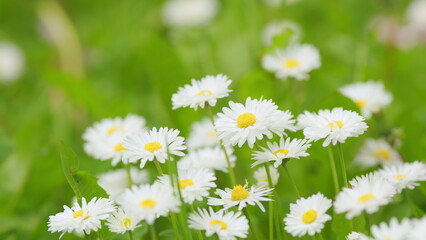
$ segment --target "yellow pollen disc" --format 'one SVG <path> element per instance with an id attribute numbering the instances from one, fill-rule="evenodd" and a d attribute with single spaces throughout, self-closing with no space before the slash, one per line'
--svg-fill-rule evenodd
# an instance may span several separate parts
<path id="1" fill-rule="evenodd" d="M 303 213 L 302 217 L 302 221 L 307 224 L 309 224 L 315 221 L 317 217 L 317 212 L 315 210 L 311 209 L 309 210 L 304 213 Z"/>
<path id="2" fill-rule="evenodd" d="M 239 117 L 237 119 L 237 126 L 240 128 L 245 128 L 254 125 L 256 122 L 256 116 L 254 114 L 250 113 L 246 113 L 239 115 Z"/>
<path id="3" fill-rule="evenodd" d="M 200 96 L 211 96 L 213 94 L 212 91 L 208 90 L 203 90 L 199 92 L 195 95 Z"/>
<path id="4" fill-rule="evenodd" d="M 334 131 L 332 130 L 334 126 L 335 125 L 331 122 L 329 122 L 328 125 L 330 128 L 330 132 Z"/>
<path id="5" fill-rule="evenodd" d="M 273 153 L 276 157 L 278 157 L 277 154 L 283 154 L 285 158 L 288 154 L 289 152 L 289 150 L 285 149 L 280 149 L 276 151 Z"/>
<path id="6" fill-rule="evenodd" d="M 123 143 L 120 143 L 116 145 L 114 149 L 115 152 L 118 152 L 122 150 L 127 150 L 127 148 L 123 147 Z"/>
<path id="7" fill-rule="evenodd" d="M 294 59 L 287 59 L 289 60 L 285 60 L 284 63 L 283 63 L 286 68 L 295 68 L 299 66 L 300 66 L 300 64 L 298 60 Z"/>
<path id="8" fill-rule="evenodd" d="M 394 177 L 399 180 L 401 179 L 405 179 L 407 176 L 404 174 L 399 174 Z"/>
<path id="9" fill-rule="evenodd" d="M 372 199 L 374 199 L 374 195 L 370 193 L 368 194 L 366 194 L 359 197 L 358 200 L 359 202 L 364 203 Z"/>
<path id="10" fill-rule="evenodd" d="M 210 137 L 216 138 L 217 136 L 217 135 L 215 130 L 210 130 L 208 133 Z"/>
<path id="11" fill-rule="evenodd" d="M 387 237 L 383 240 L 393 240 L 393 238 L 391 237 Z"/>
<path id="12" fill-rule="evenodd" d="M 145 200 L 140 202 L 139 205 L 142 207 L 147 208 L 151 208 L 155 207 L 157 203 L 156 202 L 156 201 L 151 199 L 147 199 Z"/>
<path id="13" fill-rule="evenodd" d="M 162 148 L 162 145 L 158 142 L 153 142 L 145 144 L 144 149 L 144 150 L 148 151 L 152 153 Z"/>
<path id="14" fill-rule="evenodd" d="M 178 185 L 180 189 L 184 189 L 188 186 L 190 186 L 194 185 L 194 182 L 190 179 L 182 179 L 184 180 L 180 180 L 178 183 Z"/>
<path id="15" fill-rule="evenodd" d="M 114 126 L 110 128 L 107 130 L 107 135 L 110 135 L 114 133 L 119 130 L 124 130 L 122 126 Z"/>
<path id="16" fill-rule="evenodd" d="M 366 105 L 366 101 L 364 100 L 359 100 L 355 101 L 355 103 L 357 107 L 362 108 Z"/>
<path id="17" fill-rule="evenodd" d="M 374 156 L 380 158 L 381 158 L 387 161 L 390 160 L 391 157 L 389 151 L 388 151 L 384 149 L 380 150 L 379 150 L 374 153 Z"/>
<path id="18" fill-rule="evenodd" d="M 211 220 L 210 223 L 212 226 L 218 225 L 221 226 L 222 231 L 223 230 L 227 229 L 227 224 L 225 222 L 218 220 Z"/>
<path id="19" fill-rule="evenodd" d="M 344 124 L 340 121 L 335 121 L 336 125 L 340 128 L 342 128 Z"/>
<path id="20" fill-rule="evenodd" d="M 125 219 L 122 224 L 123 224 L 123 226 L 127 229 L 130 227 L 131 223 L 132 222 L 130 218 L 125 218 Z"/>
<path id="21" fill-rule="evenodd" d="M 249 192 L 240 185 L 236 185 L 233 189 L 232 191 L 231 198 L 232 201 L 239 201 L 245 199 L 249 196 Z"/>
<path id="22" fill-rule="evenodd" d="M 261 181 L 268 182 L 269 182 L 268 178 L 266 178 Z"/>
<path id="23" fill-rule="evenodd" d="M 84 213 L 83 210 L 81 210 L 81 209 L 73 213 L 73 218 L 77 218 L 83 216 Z"/>

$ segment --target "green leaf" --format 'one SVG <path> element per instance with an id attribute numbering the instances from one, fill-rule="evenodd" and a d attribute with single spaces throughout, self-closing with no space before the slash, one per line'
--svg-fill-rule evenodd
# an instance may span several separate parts
<path id="1" fill-rule="evenodd" d="M 84 171 L 78 171 L 73 174 L 73 178 L 75 179 L 76 183 L 82 194 L 86 199 L 90 199 L 96 197 L 102 197 L 107 198 L 108 196 L 104 189 L 100 187 L 97 183 L 97 178 L 88 172 Z"/>

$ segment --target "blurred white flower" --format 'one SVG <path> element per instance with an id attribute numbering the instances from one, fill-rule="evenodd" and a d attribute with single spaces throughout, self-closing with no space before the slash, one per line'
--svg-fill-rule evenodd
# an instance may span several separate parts
<path id="1" fill-rule="evenodd" d="M 219 2 L 216 0 L 170 0 L 165 3 L 163 10 L 163 19 L 166 25 L 173 27 L 193 27 L 202 26 L 210 23 L 217 13 L 218 9 Z"/>
<path id="2" fill-rule="evenodd" d="M 269 183 L 267 173 L 265 167 L 261 166 L 254 172 L 254 177 L 257 181 L 257 185 L 269 186 Z M 271 177 L 272 186 L 275 186 L 278 182 L 280 174 L 276 168 L 272 166 L 268 166 Z"/>
<path id="3" fill-rule="evenodd" d="M 227 173 L 229 169 L 227 164 L 226 157 L 221 147 L 217 146 L 218 147 L 208 148 L 210 147 L 196 149 L 189 152 L 186 156 L 181 159 L 178 163 L 179 168 L 183 169 L 198 168 L 204 168 L 212 170 L 218 170 Z M 231 166 L 231 167 L 235 167 L 236 158 L 231 147 L 227 147 L 227 152 Z"/>
<path id="4" fill-rule="evenodd" d="M 393 165 L 399 164 L 403 162 L 401 157 L 397 151 L 386 141 L 383 139 L 374 139 L 368 138 L 365 142 L 359 151 L 355 158 L 355 162 L 360 165 L 364 167 L 370 167 L 378 165 L 384 166 Z"/>
<path id="5" fill-rule="evenodd" d="M 107 224 L 106 224 L 111 232 L 122 234 L 126 232 L 127 231 L 132 231 L 141 225 L 137 225 L 140 220 L 139 218 L 135 216 L 136 215 L 131 212 L 126 212 L 119 208 L 107 219 Z"/>
<path id="6" fill-rule="evenodd" d="M 187 145 L 189 150 L 191 150 L 204 147 L 212 147 L 219 146 L 220 143 L 213 125 L 210 119 L 206 117 L 201 120 L 202 121 L 194 122 L 191 126 L 191 130 L 189 135 L 187 139 Z"/>
<path id="7" fill-rule="evenodd" d="M 350 233 L 346 236 L 346 240 L 372 240 L 369 237 L 361 233 L 356 232 L 352 232 Z"/>
<path id="8" fill-rule="evenodd" d="M 20 48 L 15 44 L 11 42 L 0 42 L 0 82 L 11 82 L 17 80 L 22 74 L 24 70 L 25 61 L 24 56 Z"/>
<path id="9" fill-rule="evenodd" d="M 419 186 L 419 181 L 426 181 L 426 164 L 422 162 L 416 161 L 415 162 L 398 164 L 398 165 L 387 166 L 377 172 L 381 175 L 381 176 L 393 184 L 399 194 L 404 188 L 414 189 L 414 187 Z"/>
<path id="10" fill-rule="evenodd" d="M 289 44 L 295 44 L 300 41 L 299 40 L 301 35 L 301 30 L 299 26 L 295 23 L 291 21 L 287 20 L 283 20 L 279 21 L 273 21 L 267 24 L 264 28 L 262 34 L 262 38 L 264 45 L 268 46 L 273 44 L 274 37 L 288 32 L 292 33 L 291 37 L 287 40 L 289 40 Z"/>
<path id="11" fill-rule="evenodd" d="M 119 169 L 111 171 L 102 174 L 98 176 L 98 183 L 109 195 L 111 199 L 116 200 L 119 195 L 123 193 L 125 189 L 129 188 L 128 176 L 125 169 Z M 131 166 L 130 171 L 130 175 L 134 184 L 137 185 L 150 182 L 148 176 L 149 176 L 148 171 L 139 169 Z"/>
<path id="12" fill-rule="evenodd" d="M 412 240 L 407 238 L 407 235 L 411 232 L 413 228 L 412 227 L 411 221 L 407 219 L 403 219 L 400 224 L 396 218 L 392 218 L 390 221 L 389 225 L 383 222 L 378 225 L 373 225 L 371 228 L 371 233 L 373 237 L 373 239 L 378 240 L 388 240 L 386 239 L 395 240 Z M 420 240 L 421 238 L 422 237 L 418 236 L 414 239 Z"/>

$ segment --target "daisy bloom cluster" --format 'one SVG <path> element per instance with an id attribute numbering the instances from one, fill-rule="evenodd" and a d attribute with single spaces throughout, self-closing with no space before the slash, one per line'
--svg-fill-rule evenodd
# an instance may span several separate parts
<path id="1" fill-rule="evenodd" d="M 216 189 L 215 194 L 219 196 L 220 198 L 209 197 L 208 201 L 208 205 L 213 206 L 223 206 L 224 211 L 225 210 L 234 206 L 237 206 L 240 211 L 248 205 L 256 205 L 264 212 L 265 210 L 263 206 L 260 202 L 263 201 L 273 201 L 265 196 L 270 195 L 272 192 L 274 190 L 263 185 L 259 186 L 252 186 L 248 189 L 248 183 L 243 186 L 239 185 L 234 186 L 233 189 L 227 188 L 224 190 Z"/>
<path id="2" fill-rule="evenodd" d="M 165 3 L 162 11 L 163 15 L 163 19 L 165 24 L 171 27 L 196 27 L 205 25 L 212 21 L 216 14 L 218 9 L 218 4 L 219 4 L 217 0 L 170 0 Z"/>
<path id="3" fill-rule="evenodd" d="M 284 219 L 285 225 L 285 230 L 290 233 L 294 237 L 299 237 L 303 236 L 307 234 L 312 236 L 319 232 L 323 229 L 326 222 L 331 220 L 331 216 L 326 213 L 328 209 L 332 206 L 332 201 L 324 196 L 320 193 L 318 193 L 307 198 L 302 198 L 297 200 L 295 204 L 290 204 L 290 213 L 286 215 Z"/>
<path id="4" fill-rule="evenodd" d="M 75 233 L 79 235 L 88 234 L 101 228 L 101 221 L 107 219 L 114 210 L 115 212 L 115 207 L 112 201 L 108 199 L 100 198 L 94 198 L 87 203 L 86 199 L 82 197 L 82 202 L 81 206 L 78 202 L 75 202 L 71 208 L 67 206 L 63 206 L 64 211 L 57 214 L 49 217 L 48 226 L 48 231 L 53 232 L 62 232 L 61 237 L 66 233 Z"/>
<path id="5" fill-rule="evenodd" d="M 104 160 L 112 159 L 112 165 L 114 166 L 122 160 L 127 162 L 123 155 L 123 150 L 127 150 L 123 145 L 124 138 L 132 134 L 140 132 L 145 130 L 145 124 L 146 122 L 144 118 L 133 114 L 129 114 L 124 118 L 119 117 L 113 118 L 107 118 L 95 123 L 91 127 L 87 128 L 83 135 L 83 139 L 85 140 L 84 149 L 87 154 L 95 158 L 95 159 Z"/>
<path id="6" fill-rule="evenodd" d="M 390 104 L 393 98 L 392 94 L 386 91 L 382 82 L 380 81 L 370 81 L 366 82 L 359 82 L 347 85 L 338 90 L 345 96 L 351 99 L 357 106 L 361 110 L 361 114 L 366 118 L 369 119 L 372 114 L 378 114 L 382 109 Z"/>
<path id="7" fill-rule="evenodd" d="M 24 68 L 25 63 L 23 54 L 20 48 L 15 44 L 11 42 L 0 42 L 0 82 L 12 82 L 18 79 L 22 75 Z"/>
<path id="8" fill-rule="evenodd" d="M 230 212 L 220 211 L 216 212 L 210 207 L 208 210 L 204 209 L 198 209 L 198 211 L 189 215 L 189 227 L 198 230 L 202 230 L 206 231 L 206 236 L 209 237 L 216 234 L 220 240 L 235 240 L 238 238 L 246 238 L 249 230 L 249 226 L 247 218 L 239 212 Z"/>
<path id="9" fill-rule="evenodd" d="M 126 149 L 122 152 L 127 160 L 132 163 L 140 160 L 140 167 L 142 168 L 145 166 L 146 162 L 156 160 L 161 163 L 165 163 L 165 162 L 169 157 L 169 155 L 184 156 L 184 152 L 181 152 L 187 148 L 184 144 L 184 137 L 178 136 L 180 132 L 179 130 L 166 128 L 162 127 L 158 129 L 154 127 L 154 128 L 147 132 L 140 132 L 129 136 L 125 138 L 122 146 Z"/>
<path id="10" fill-rule="evenodd" d="M 292 77 L 298 80 L 307 80 L 309 77 L 308 73 L 313 70 L 319 68 L 321 65 L 320 56 L 318 50 L 314 46 L 306 44 L 301 45 L 296 44 L 290 45 L 284 49 L 276 49 L 273 53 L 265 55 L 262 59 L 262 64 L 263 68 L 270 72 L 275 73 L 276 78 L 280 79 L 285 80 L 290 77 Z"/>
<path id="11" fill-rule="evenodd" d="M 356 178 L 350 181 L 351 188 L 344 188 L 336 197 L 334 204 L 334 209 L 336 213 L 341 213 L 346 212 L 346 218 L 351 219 L 359 215 L 364 209 L 369 214 L 377 212 L 380 206 L 387 205 L 392 199 L 396 192 L 395 187 L 380 175 L 376 173 L 371 173 Z"/>
<path id="12" fill-rule="evenodd" d="M 187 85 L 179 88 L 177 93 L 173 94 L 172 98 L 173 110 L 181 107 L 190 107 L 196 110 L 199 107 L 204 108 L 206 104 L 212 106 L 216 106 L 217 99 L 222 98 L 228 96 L 231 91 L 228 87 L 232 82 L 228 77 L 222 74 L 215 76 L 207 76 L 203 78 L 199 81 L 193 79 L 191 82 L 191 85 Z"/>
<path id="13" fill-rule="evenodd" d="M 321 139 L 325 139 L 322 145 L 324 148 L 330 144 L 336 145 L 338 142 L 343 144 L 348 137 L 356 137 L 364 133 L 368 127 L 364 120 L 364 118 L 355 112 L 347 110 L 343 110 L 342 108 L 335 108 L 331 110 L 320 110 L 318 114 L 306 112 L 298 116 L 298 126 L 302 128 L 305 136 L 309 141 L 317 141 Z"/>
<path id="14" fill-rule="evenodd" d="M 398 151 L 393 148 L 388 142 L 383 139 L 374 139 L 368 138 L 364 143 L 355 158 L 356 163 L 363 167 L 372 167 L 378 165 L 384 166 L 393 165 L 399 164 L 403 162 L 403 161 Z"/>
<path id="15" fill-rule="evenodd" d="M 282 164 L 284 159 L 298 158 L 303 157 L 310 156 L 306 151 L 312 145 L 307 143 L 307 140 L 303 139 L 293 139 L 287 138 L 285 141 L 282 137 L 278 143 L 274 142 L 275 143 L 268 142 L 267 144 L 268 148 L 260 147 L 263 151 L 255 151 L 253 154 L 253 158 L 255 161 L 252 165 L 252 167 L 271 161 L 274 161 L 274 167 L 277 168 Z"/>
<path id="16" fill-rule="evenodd" d="M 288 111 L 284 111 L 278 110 L 278 106 L 270 100 L 266 100 L 262 99 L 258 100 L 249 98 L 246 99 L 245 104 L 229 102 L 229 107 L 224 107 L 221 113 L 218 113 L 215 123 L 215 128 L 219 139 L 223 140 L 224 144 L 237 145 L 240 147 L 247 142 L 249 147 L 252 148 L 256 140 L 261 140 L 265 136 L 272 139 L 274 133 L 280 136 L 285 135 L 284 130 L 295 131 L 296 129 L 294 125 L 293 115 Z"/>

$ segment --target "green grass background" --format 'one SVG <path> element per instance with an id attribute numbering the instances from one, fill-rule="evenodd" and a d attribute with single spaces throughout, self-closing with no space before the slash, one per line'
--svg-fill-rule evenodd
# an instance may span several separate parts
<path id="1" fill-rule="evenodd" d="M 135 113 L 146 117 L 149 126 L 166 126 L 180 129 L 184 137 L 188 134 L 190 123 L 204 116 L 205 111 L 188 109 L 171 110 L 171 95 L 192 78 L 199 79 L 208 74 L 224 73 L 234 81 L 231 87 L 234 91 L 229 98 L 219 101 L 216 112 L 230 100 L 242 102 L 247 97 L 273 98 L 280 107 L 298 114 L 304 111 L 342 106 L 356 111 L 355 105 L 336 91 L 338 87 L 357 80 L 380 79 L 384 81 L 387 89 L 394 94 L 394 101 L 384 112 L 388 125 L 403 129 L 402 151 L 407 160 L 423 160 L 426 155 L 426 107 L 424 95 L 426 91 L 426 54 L 424 46 L 417 46 L 409 51 L 400 51 L 392 47 L 379 44 L 373 34 L 367 30 L 371 21 L 377 14 L 388 13 L 403 20 L 404 10 L 409 1 L 302 0 L 297 3 L 274 9 L 266 7 L 260 0 L 220 0 L 220 11 L 211 25 L 203 28 L 173 30 L 165 27 L 161 19 L 161 7 L 164 1 L 148 0 L 103 1 L 99 0 L 69 0 L 57 1 L 65 12 L 75 31 L 82 50 L 84 62 L 84 76 L 74 75 L 59 65 L 61 58 L 58 49 L 43 38 L 39 9 L 52 1 L 4 0 L 0 2 L 0 40 L 15 41 L 25 52 L 26 72 L 18 82 L 0 85 L 0 239 L 57 239 L 59 235 L 47 233 L 47 217 L 63 210 L 61 205 L 69 205 L 73 194 L 63 174 L 59 153 L 61 142 L 72 148 L 80 158 L 78 169 L 94 175 L 110 170 L 110 164 L 92 159 L 83 153 L 81 136 L 86 127 L 105 117 L 124 116 L 128 113 Z M 281 19 L 293 20 L 302 27 L 302 42 L 312 44 L 319 48 L 323 67 L 312 72 L 310 80 L 305 82 L 281 82 L 261 69 L 260 59 L 265 50 L 261 42 L 261 29 L 268 21 Z M 291 161 L 289 166 L 305 197 L 320 191 L 332 199 L 333 193 L 326 151 L 316 142 L 309 151 L 311 156 L 303 159 Z M 242 183 L 251 177 L 249 148 L 238 149 L 237 178 Z M 366 136 L 376 136 L 377 127 L 374 120 L 369 120 L 370 129 L 362 138 L 349 140 L 344 144 L 345 156 L 350 163 Z M 283 172 L 278 191 L 282 199 L 283 216 L 288 210 L 288 204 L 297 198 Z M 386 221 L 391 216 L 413 216 L 406 204 L 397 202 L 380 211 Z M 413 201 L 426 210 L 425 187 L 412 191 Z M 349 179 L 361 173 L 357 167 L 349 163 Z M 330 238 L 337 235 L 328 222 L 325 232 Z M 257 224 L 266 228 L 266 217 L 259 217 Z M 251 208 L 252 213 L 260 214 L 259 209 Z M 79 51 L 70 46 L 72 54 Z M 71 234 L 63 239 L 74 239 Z M 300 132 L 291 136 L 301 136 Z"/>

